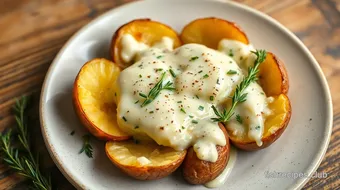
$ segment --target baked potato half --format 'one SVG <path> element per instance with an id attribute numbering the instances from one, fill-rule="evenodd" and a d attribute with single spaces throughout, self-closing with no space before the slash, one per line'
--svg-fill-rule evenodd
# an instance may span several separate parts
<path id="1" fill-rule="evenodd" d="M 216 147 L 218 152 L 218 158 L 216 162 L 212 162 L 200 160 L 196 155 L 195 151 L 194 151 L 193 147 L 189 147 L 187 155 L 183 163 L 183 175 L 186 181 L 192 184 L 204 184 L 216 178 L 219 174 L 223 172 L 223 171 L 226 166 L 229 159 L 230 145 L 228 135 L 226 130 L 223 124 L 219 123 L 219 125 L 225 136 L 226 140 L 226 145 L 224 146 L 218 146 Z"/>
<path id="2" fill-rule="evenodd" d="M 127 140 L 129 141 L 113 142 L 107 142 L 105 148 L 106 153 L 107 155 L 114 165 L 121 169 L 126 174 L 136 179 L 143 180 L 153 180 L 162 178 L 167 176 L 176 170 L 180 166 L 184 159 L 187 151 L 175 151 L 173 148 L 161 146 L 153 142 L 143 141 L 139 142 L 137 141 Z"/>
<path id="3" fill-rule="evenodd" d="M 235 136 L 233 132 L 227 129 L 231 143 L 235 146 L 243 150 L 252 151 L 262 149 L 267 147 L 276 141 L 282 134 L 285 130 L 290 120 L 291 116 L 291 107 L 289 99 L 285 94 L 281 94 L 281 95 L 274 97 L 274 101 L 268 105 L 270 110 L 272 110 L 273 113 L 266 118 L 264 125 L 264 132 L 262 138 L 262 142 L 263 142 L 262 146 L 258 146 L 255 141 L 248 138 L 247 131 L 240 135 Z"/>
<path id="4" fill-rule="evenodd" d="M 278 57 L 273 54 L 274 53 L 268 52 L 265 60 L 259 67 L 259 82 L 267 96 L 277 96 L 281 94 L 287 94 L 289 89 L 289 81 L 287 72 L 285 67 L 282 61 L 277 58 Z"/>
<path id="5" fill-rule="evenodd" d="M 177 48 L 182 44 L 178 35 L 172 28 L 166 25 L 159 22 L 153 21 L 149 19 L 136 19 L 120 27 L 114 34 L 111 42 L 110 51 L 111 56 L 115 63 L 122 69 L 127 67 L 132 64 L 131 62 L 127 63 L 122 59 L 121 54 L 122 47 L 121 40 L 124 34 L 128 34 L 132 35 L 136 40 L 150 46 L 154 45 L 156 43 L 161 41 L 163 37 L 170 37 L 173 41 L 173 48 Z"/>
<path id="6" fill-rule="evenodd" d="M 249 45 L 248 39 L 246 35 L 235 23 L 225 20 L 217 18 L 211 17 L 209 18 L 205 18 L 197 19 L 191 22 L 185 26 L 181 33 L 180 37 L 183 43 L 186 44 L 191 43 L 195 43 L 202 44 L 208 47 L 213 49 L 217 49 L 219 42 L 223 39 L 230 39 L 239 41 Z"/>
<path id="7" fill-rule="evenodd" d="M 229 39 L 239 41 L 245 44 L 250 44 L 246 35 L 235 23 L 226 20 L 210 17 L 212 18 L 204 18 L 195 20 L 185 26 L 180 36 L 181 39 L 184 44 L 191 43 L 196 43 L 204 45 L 213 49 L 218 49 L 218 45 L 221 40 L 225 39 Z M 277 96 L 281 94 L 287 94 L 289 88 L 289 84 L 288 75 L 284 65 L 282 61 L 277 58 L 274 54 L 269 52 L 265 61 L 260 65 L 259 80 L 263 88 L 263 89 L 268 96 Z"/>
<path id="8" fill-rule="evenodd" d="M 73 90 L 73 103 L 75 111 L 81 122 L 93 135 L 102 140 L 125 140 L 129 138 L 127 134 L 121 131 L 118 126 L 117 121 L 116 103 L 115 103 L 118 90 L 115 84 L 120 72 L 120 70 L 115 64 L 108 60 L 104 59 L 93 59 L 83 65 L 75 80 Z"/>

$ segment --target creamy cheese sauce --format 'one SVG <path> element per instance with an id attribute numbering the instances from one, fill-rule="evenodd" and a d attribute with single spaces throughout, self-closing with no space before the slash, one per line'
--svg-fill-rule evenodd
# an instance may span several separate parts
<path id="1" fill-rule="evenodd" d="M 170 38 L 165 38 L 150 48 L 143 44 L 136 41 L 132 36 L 126 35 L 122 44 L 122 57 L 126 56 L 127 60 L 137 60 L 134 64 L 122 71 L 119 77 L 120 94 L 118 104 L 118 123 L 121 129 L 137 138 L 151 138 L 161 145 L 171 147 L 177 150 L 184 150 L 192 145 L 199 159 L 214 162 L 218 159 L 216 145 L 224 146 L 226 143 L 224 135 L 217 123 L 212 122 L 211 118 L 216 117 L 211 107 L 213 105 L 222 108 L 228 103 L 236 87 L 242 80 L 251 61 L 256 59 L 251 52 L 253 48 L 236 41 L 228 40 L 222 40 L 219 46 L 220 52 L 197 44 L 190 44 L 184 45 L 172 51 L 172 43 Z M 248 137 L 255 140 L 260 147 L 262 143 L 261 138 L 263 133 L 264 113 L 267 113 L 267 101 L 262 89 L 257 83 L 253 83 L 246 89 L 247 101 L 240 104 L 235 109 L 235 115 L 227 126 L 235 133 L 248 131 Z M 163 84 L 171 82 L 175 90 L 162 90 L 152 102 L 142 107 L 141 105 L 145 99 L 141 94 L 147 95 L 160 79 L 163 73 L 165 73 Z M 239 123 L 236 119 L 236 114 L 243 118 L 243 124 Z"/>
<path id="2" fill-rule="evenodd" d="M 204 185 L 209 188 L 214 188 L 222 186 L 226 181 L 232 170 L 235 164 L 237 156 L 237 152 L 235 148 L 231 147 L 229 155 L 229 159 L 227 164 L 222 173 L 214 179 L 211 181 L 205 184 Z"/>

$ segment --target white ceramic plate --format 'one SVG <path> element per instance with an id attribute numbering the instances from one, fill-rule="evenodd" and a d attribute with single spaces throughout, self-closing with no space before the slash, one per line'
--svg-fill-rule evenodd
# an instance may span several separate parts
<path id="1" fill-rule="evenodd" d="M 74 186 L 78 188 L 99 190 L 110 189 L 205 189 L 205 186 L 193 186 L 188 184 L 183 180 L 179 171 L 164 179 L 153 181 L 139 181 L 129 178 L 112 165 L 105 155 L 103 142 L 93 140 L 94 148 L 94 158 L 90 159 L 83 154 L 78 154 L 82 144 L 81 136 L 87 133 L 80 124 L 73 110 L 71 94 L 74 80 L 82 65 L 87 61 L 96 57 L 108 57 L 109 44 L 113 33 L 123 24 L 137 18 L 150 18 L 167 24 L 180 32 L 184 25 L 197 18 L 214 16 L 233 21 L 239 24 L 244 30 L 256 48 L 263 48 L 274 53 L 285 62 L 290 80 L 290 90 L 288 95 L 291 101 L 293 113 L 288 127 L 280 139 L 270 147 L 256 152 L 239 152 L 235 167 L 226 183 L 221 189 L 299 189 L 307 182 L 309 178 L 266 178 L 265 172 L 292 172 L 310 174 L 317 169 L 326 151 L 330 138 L 332 123 L 332 106 L 330 94 L 326 81 L 318 64 L 306 47 L 290 32 L 274 20 L 259 12 L 236 3 L 200 0 L 150 0 L 131 3 L 112 10 L 96 19 L 75 34 L 61 50 L 48 71 L 42 91 L 40 112 L 42 131 L 46 145 L 57 166 Z M 76 132 L 74 136 L 69 135 L 72 130 Z"/>

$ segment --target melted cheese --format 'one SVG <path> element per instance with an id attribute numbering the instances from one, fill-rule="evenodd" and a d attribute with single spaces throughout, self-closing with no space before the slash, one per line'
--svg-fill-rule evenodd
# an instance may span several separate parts
<path id="1" fill-rule="evenodd" d="M 228 55 L 233 58 L 242 69 L 243 69 L 244 73 L 247 73 L 249 67 L 252 67 L 257 57 L 252 53 L 250 52 L 255 51 L 256 51 L 254 47 L 252 45 L 248 45 L 238 41 L 232 40 L 222 39 L 224 40 L 221 40 L 218 46 L 218 50 Z"/>
<path id="2" fill-rule="evenodd" d="M 218 159 L 216 145 L 224 146 L 226 142 L 223 133 L 216 123 L 212 122 L 211 118 L 216 117 L 211 107 L 213 104 L 220 108 L 226 105 L 233 94 L 237 84 L 241 82 L 244 76 L 244 68 L 248 59 L 251 59 L 252 48 L 236 41 L 224 40 L 220 43 L 221 52 L 196 44 L 188 44 L 171 51 L 173 45 L 167 38 L 163 38 L 161 42 L 157 43 L 151 48 L 145 48 L 146 45 L 129 38 L 133 36 L 124 36 L 125 40 L 122 44 L 122 56 L 134 57 L 138 55 L 139 59 L 132 65 L 121 72 L 118 82 L 121 90 L 118 103 L 118 123 L 121 129 L 137 138 L 151 138 L 159 144 L 173 148 L 177 150 L 182 150 L 192 146 L 199 159 L 214 162 Z M 232 130 L 237 132 L 241 130 L 248 131 L 249 138 L 254 139 L 260 147 L 263 130 L 264 117 L 257 115 L 267 110 L 266 96 L 262 94 L 262 88 L 256 83 L 252 83 L 246 90 L 248 100 L 235 108 L 236 113 L 230 122 Z M 152 102 L 143 107 L 141 105 L 145 99 L 140 94 L 147 95 L 160 79 L 165 72 L 164 83 L 171 82 L 175 90 L 162 90 Z M 249 118 L 249 122 L 242 125 L 234 121 L 237 114 Z M 249 130 L 255 126 L 261 126 L 261 130 Z M 235 52 L 232 56 L 226 53 L 231 49 Z M 172 76 L 174 72 L 176 77 Z"/>
<path id="3" fill-rule="evenodd" d="M 137 57 L 138 57 L 140 53 L 149 48 L 151 48 L 149 46 L 143 43 L 137 41 L 133 36 L 129 34 L 124 34 L 121 40 L 121 46 L 123 47 L 121 52 L 121 56 L 124 62 L 128 63 L 132 61 Z M 172 50 L 173 50 L 173 41 L 171 38 L 167 37 L 163 37 L 161 41 L 154 44 L 153 47 L 161 49 Z"/>
<path id="4" fill-rule="evenodd" d="M 261 87 L 256 83 L 251 83 L 248 87 L 244 92 L 248 94 L 247 97 L 247 101 L 240 104 L 235 108 L 235 116 L 229 122 L 227 127 L 232 131 L 234 135 L 240 136 L 248 131 L 247 135 L 250 140 L 255 140 L 258 146 L 262 145 L 261 137 L 262 138 L 264 127 L 264 118 L 271 113 L 268 107 L 268 100 L 265 95 Z M 236 116 L 238 116 L 241 118 L 242 122 L 237 121 Z M 243 128 L 247 125 L 247 129 Z"/>

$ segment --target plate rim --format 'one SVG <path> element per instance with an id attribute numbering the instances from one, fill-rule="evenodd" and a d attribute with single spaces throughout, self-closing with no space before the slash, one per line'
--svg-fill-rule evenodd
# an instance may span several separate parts
<path id="1" fill-rule="evenodd" d="M 231 1 L 213 0 L 199 0 L 203 1 L 216 3 L 227 4 L 232 7 L 235 7 L 250 12 L 264 20 L 268 21 L 289 37 L 295 44 L 300 47 L 312 64 L 311 65 L 316 72 L 317 77 L 320 79 L 322 89 L 327 101 L 325 118 L 326 116 L 325 134 L 322 136 L 325 138 L 321 144 L 321 149 L 318 150 L 310 166 L 304 171 L 310 175 L 316 171 L 320 165 L 327 151 L 331 137 L 333 125 L 333 107 L 331 94 L 329 86 L 325 76 L 319 64 L 313 55 L 309 50 L 297 36 L 278 21 L 266 14 L 260 11 L 240 3 Z M 55 57 L 47 70 L 41 90 L 39 105 L 39 112 L 40 126 L 43 139 L 50 156 L 55 164 L 68 181 L 75 187 L 78 189 L 85 189 L 86 187 L 72 175 L 59 159 L 53 145 L 48 139 L 46 129 L 46 122 L 44 117 L 45 105 L 44 101 L 46 98 L 47 83 L 51 80 L 51 74 L 66 49 L 73 40 L 93 25 L 100 20 L 133 4 L 143 3 L 144 1 L 137 0 L 139 1 L 134 1 L 123 4 L 108 10 L 97 17 L 76 31 L 66 42 Z M 310 178 L 300 178 L 293 183 L 290 189 L 300 189 L 308 182 Z M 147 1 L 164 2 L 168 0 L 144 0 Z M 183 0 L 175 0 L 180 2 Z M 193 1 L 195 0 L 188 0 Z"/>

